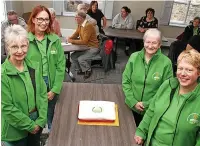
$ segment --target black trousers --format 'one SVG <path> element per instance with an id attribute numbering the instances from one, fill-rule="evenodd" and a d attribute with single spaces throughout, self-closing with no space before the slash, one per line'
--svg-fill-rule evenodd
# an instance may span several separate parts
<path id="1" fill-rule="evenodd" d="M 137 127 L 138 127 L 143 118 L 143 115 L 136 113 L 138 112 L 132 111 L 135 121 Z"/>

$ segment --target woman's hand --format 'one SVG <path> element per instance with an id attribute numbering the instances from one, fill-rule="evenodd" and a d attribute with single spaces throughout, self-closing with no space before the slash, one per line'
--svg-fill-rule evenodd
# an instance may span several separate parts
<path id="1" fill-rule="evenodd" d="M 50 91 L 46 94 L 48 95 L 48 100 L 52 100 L 54 98 L 55 94 L 54 92 Z"/>
<path id="2" fill-rule="evenodd" d="M 136 134 L 134 138 L 136 143 L 136 144 L 141 145 L 145 142 L 144 141 L 140 136 L 136 136 Z"/>
<path id="3" fill-rule="evenodd" d="M 38 133 L 39 129 L 40 131 L 40 126 L 36 125 L 34 128 L 34 130 L 30 133 L 34 134 Z"/>
<path id="4" fill-rule="evenodd" d="M 143 110 L 144 112 L 144 107 L 143 102 L 138 102 L 135 106 L 135 107 L 137 110 L 142 112 Z"/>

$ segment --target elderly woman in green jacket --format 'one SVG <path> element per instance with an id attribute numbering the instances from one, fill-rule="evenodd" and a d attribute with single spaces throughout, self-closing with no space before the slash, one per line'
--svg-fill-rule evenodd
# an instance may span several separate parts
<path id="1" fill-rule="evenodd" d="M 140 124 L 136 132 L 135 140 L 137 144 L 143 144 L 144 141 L 146 141 L 146 146 L 200 146 L 200 88 L 200 84 L 198 80 L 200 76 L 200 54 L 195 50 L 189 50 L 181 53 L 178 58 L 177 65 L 177 78 L 172 78 L 164 82 L 158 90 L 151 103 L 149 108 L 145 114 L 143 119 Z"/>
<path id="2" fill-rule="evenodd" d="M 30 46 L 29 44 L 29 50 L 27 54 L 27 58 L 31 60 L 39 61 L 40 64 L 42 68 L 42 75 L 47 87 L 48 103 L 48 127 L 49 131 L 50 131 L 54 114 L 54 111 L 57 99 L 62 87 L 63 79 L 64 81 L 65 69 L 65 62 L 66 60 L 64 55 L 64 51 L 61 45 L 61 41 L 59 37 L 55 34 L 53 33 L 52 26 L 52 22 L 51 15 L 49 11 L 46 7 L 39 5 L 34 8 L 30 16 L 28 23 L 28 30 L 29 34 L 28 34 Z"/>
<path id="3" fill-rule="evenodd" d="M 167 79 L 168 79 L 173 76 L 172 67 L 171 61 L 163 54 L 162 55 L 160 47 L 161 45 L 161 34 L 159 30 L 155 29 L 148 29 L 145 33 L 143 38 L 144 42 L 144 47 L 141 51 L 133 53 L 130 57 L 123 73 L 122 81 L 122 85 L 125 96 L 125 103 L 133 110 L 133 114 L 135 118 L 136 125 L 138 126 L 153 97 L 156 93 L 161 84 Z"/>
<path id="4" fill-rule="evenodd" d="M 28 50 L 29 42 L 27 37 L 27 33 L 25 29 L 19 25 L 14 25 L 8 27 L 5 31 L 5 40 L 6 48 L 8 52 L 8 57 L 2 65 L 1 72 L 1 110 L 2 114 L 1 125 L 1 139 L 3 144 L 7 146 L 40 146 L 40 136 L 42 129 L 45 125 L 47 120 L 47 107 L 48 103 L 47 98 L 47 93 L 45 83 L 42 77 L 42 73 L 37 62 L 31 62 L 27 59 L 25 59 Z"/>

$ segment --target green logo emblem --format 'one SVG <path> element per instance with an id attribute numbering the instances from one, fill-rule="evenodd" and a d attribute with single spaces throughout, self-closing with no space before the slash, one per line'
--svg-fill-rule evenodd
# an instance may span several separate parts
<path id="1" fill-rule="evenodd" d="M 101 109 L 103 108 L 101 107 L 96 106 L 98 107 L 93 107 L 92 110 L 94 113 L 100 113 L 104 110 Z"/>
<path id="2" fill-rule="evenodd" d="M 161 74 L 159 72 L 155 72 L 152 76 L 153 80 L 155 80 L 156 81 L 161 79 Z"/>
<path id="3" fill-rule="evenodd" d="M 51 52 L 50 50 L 51 54 L 57 54 L 57 52 L 56 48 L 51 48 Z"/>
<path id="4" fill-rule="evenodd" d="M 193 113 L 189 115 L 187 119 L 187 121 L 191 124 L 199 124 L 200 122 L 200 115 L 197 113 Z"/>

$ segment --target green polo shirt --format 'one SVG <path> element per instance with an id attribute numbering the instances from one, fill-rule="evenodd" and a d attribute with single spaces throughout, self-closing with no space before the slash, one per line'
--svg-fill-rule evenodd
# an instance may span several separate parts
<path id="1" fill-rule="evenodd" d="M 198 28 L 193 28 L 193 36 L 196 35 L 198 35 Z"/>
<path id="2" fill-rule="evenodd" d="M 43 40 L 40 41 L 35 38 L 35 39 L 37 43 L 37 45 L 42 56 L 42 66 L 43 76 L 48 76 L 48 65 L 47 54 L 46 50 L 47 52 L 47 36 L 45 35 Z"/>
<path id="3" fill-rule="evenodd" d="M 151 145 L 154 146 L 171 146 L 175 130 L 175 126 L 177 122 L 177 119 L 178 113 L 180 109 L 184 102 L 184 100 L 188 98 L 192 93 L 192 92 L 186 94 L 180 95 L 178 94 L 179 90 L 179 88 L 178 87 L 175 93 L 171 103 L 168 109 L 162 117 L 159 122 L 153 136 L 151 140 Z"/>
<path id="4" fill-rule="evenodd" d="M 35 101 L 34 90 L 30 75 L 28 69 L 28 68 L 25 62 L 24 63 L 24 69 L 21 73 L 19 70 L 17 70 L 15 66 L 10 63 L 10 64 L 13 68 L 14 71 L 15 69 L 21 79 L 23 80 L 25 88 L 26 88 L 27 96 L 27 100 L 28 108 L 29 112 L 33 110 L 34 108 L 35 110 L 36 105 Z"/>

